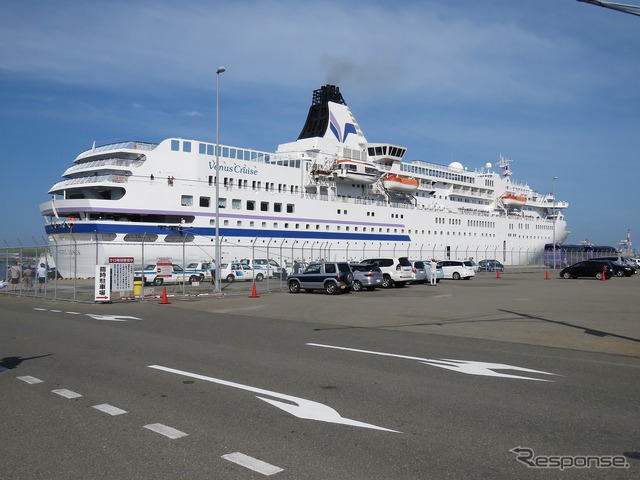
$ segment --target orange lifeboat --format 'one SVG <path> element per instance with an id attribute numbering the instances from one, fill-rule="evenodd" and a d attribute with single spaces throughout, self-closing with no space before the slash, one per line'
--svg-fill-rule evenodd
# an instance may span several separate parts
<path id="1" fill-rule="evenodd" d="M 510 207 L 518 207 L 522 206 L 526 204 L 526 197 L 517 195 L 511 193 L 507 193 L 502 196 L 502 200 L 505 206 Z"/>
<path id="2" fill-rule="evenodd" d="M 389 191 L 395 192 L 410 193 L 416 191 L 418 187 L 418 180 L 414 178 L 408 177 L 401 177 L 397 175 L 393 174 L 388 174 L 383 180 L 384 187 Z"/>

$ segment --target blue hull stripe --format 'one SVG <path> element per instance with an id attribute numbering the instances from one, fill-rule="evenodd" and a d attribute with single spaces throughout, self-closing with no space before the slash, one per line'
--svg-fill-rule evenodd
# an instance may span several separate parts
<path id="1" fill-rule="evenodd" d="M 222 227 L 219 232 L 220 237 L 274 238 L 341 240 L 397 242 L 411 242 L 410 236 L 403 234 L 387 234 L 340 232 L 298 231 L 241 229 L 232 229 Z M 117 225 L 109 224 L 100 225 L 100 224 L 78 223 L 73 226 L 73 233 L 95 233 L 136 234 L 179 235 L 179 227 L 140 225 L 125 223 Z M 215 237 L 215 227 L 184 227 L 184 233 L 202 236 Z M 48 225 L 44 228 L 48 235 L 57 234 L 69 234 L 71 229 L 67 226 L 58 225 L 54 227 Z"/>

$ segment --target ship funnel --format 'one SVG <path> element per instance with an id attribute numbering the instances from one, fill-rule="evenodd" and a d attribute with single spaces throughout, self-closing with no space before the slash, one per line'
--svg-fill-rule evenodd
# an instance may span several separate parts
<path id="1" fill-rule="evenodd" d="M 329 125 L 330 117 L 330 110 L 328 106 L 329 102 L 346 105 L 338 86 L 327 84 L 318 89 L 313 91 L 312 103 L 309 109 L 308 115 L 303 129 L 298 138 L 298 140 L 307 138 L 322 137 L 324 136 Z"/>

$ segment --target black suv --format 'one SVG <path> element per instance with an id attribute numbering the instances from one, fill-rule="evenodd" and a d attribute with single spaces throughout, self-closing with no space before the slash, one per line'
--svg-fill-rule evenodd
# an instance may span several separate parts
<path id="1" fill-rule="evenodd" d="M 349 265 L 347 262 L 319 262 L 311 263 L 302 273 L 292 274 L 287 278 L 288 289 L 292 293 L 299 293 L 303 288 L 307 293 L 316 290 L 324 290 L 326 294 L 336 294 L 340 292 L 349 292 L 353 281 L 353 274 Z"/>
<path id="2" fill-rule="evenodd" d="M 567 279 L 571 278 L 586 277 L 594 277 L 600 281 L 604 275 L 606 279 L 610 279 L 613 273 L 612 267 L 607 262 L 591 260 L 586 260 L 574 264 L 563 269 L 559 273 L 560 277 Z"/>

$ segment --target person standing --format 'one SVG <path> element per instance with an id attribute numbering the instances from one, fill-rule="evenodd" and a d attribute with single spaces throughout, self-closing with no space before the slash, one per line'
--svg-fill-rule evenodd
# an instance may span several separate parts
<path id="1" fill-rule="evenodd" d="M 436 285 L 437 263 L 436 263 L 435 259 L 431 259 L 430 264 L 430 283 L 432 286 L 436 286 Z"/>
<path id="2" fill-rule="evenodd" d="M 21 273 L 21 269 L 17 262 L 16 263 L 16 264 L 9 267 L 9 275 L 12 287 L 11 291 L 14 292 L 17 290 L 18 286 L 20 283 Z"/>
<path id="3" fill-rule="evenodd" d="M 32 277 L 34 276 L 34 272 L 32 268 L 30 266 L 26 266 L 23 271 L 22 273 L 22 277 L 24 285 L 25 290 L 28 291 L 33 287 Z"/>
<path id="4" fill-rule="evenodd" d="M 39 267 L 38 267 L 36 272 L 38 284 L 38 292 L 42 292 L 44 288 L 46 280 L 47 274 L 47 270 L 44 263 L 40 263 Z"/>

